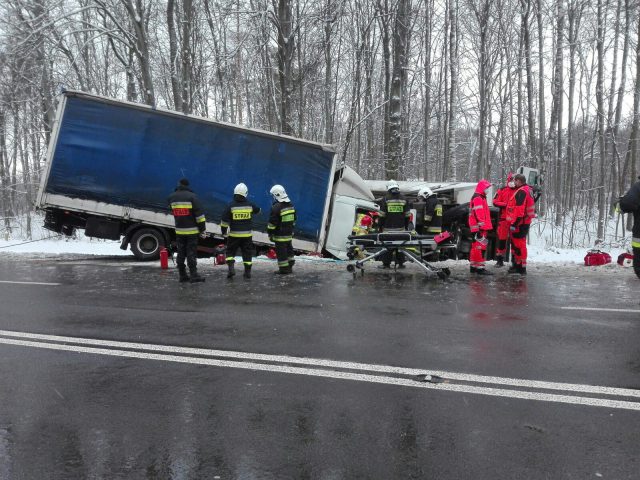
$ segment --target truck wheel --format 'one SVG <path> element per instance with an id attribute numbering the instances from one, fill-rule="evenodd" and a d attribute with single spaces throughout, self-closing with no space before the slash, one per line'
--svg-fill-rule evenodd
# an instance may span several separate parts
<path id="1" fill-rule="evenodd" d="M 150 228 L 143 228 L 136 231 L 132 236 L 130 244 L 130 248 L 135 257 L 139 260 L 147 261 L 151 260 L 155 260 L 159 258 L 160 248 L 166 245 L 162 233 L 157 230 Z"/>

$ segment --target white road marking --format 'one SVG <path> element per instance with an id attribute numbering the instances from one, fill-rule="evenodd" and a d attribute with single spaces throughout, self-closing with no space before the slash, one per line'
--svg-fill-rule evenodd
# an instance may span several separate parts
<path id="1" fill-rule="evenodd" d="M 615 312 L 626 313 L 640 313 L 640 310 L 630 309 L 603 308 L 591 307 L 560 307 L 561 309 L 566 310 L 589 311 Z"/>
<path id="2" fill-rule="evenodd" d="M 140 343 L 104 340 L 87 338 L 52 335 L 13 331 L 0 330 L 0 335 L 19 338 L 111 347 L 194 355 L 212 356 L 245 360 L 254 360 L 270 362 L 366 371 L 414 376 L 424 374 L 429 374 L 453 380 L 469 382 L 511 386 L 527 388 L 569 391 L 606 395 L 640 397 L 640 390 L 542 381 L 478 375 L 443 371 L 389 366 L 385 365 L 348 362 L 302 357 L 241 352 L 235 351 Z"/>
<path id="3" fill-rule="evenodd" d="M 16 281 L 12 281 L 0 280 L 0 283 L 13 284 L 35 285 L 59 286 L 62 283 L 54 283 L 36 282 Z"/>
<path id="4" fill-rule="evenodd" d="M 409 379 L 325 369 L 296 367 L 288 365 L 276 365 L 243 361 L 161 354 L 137 351 L 109 349 L 5 338 L 0 337 L 1 344 L 121 357 L 154 360 L 212 366 L 303 375 L 420 388 L 522 399 L 632 410 L 640 410 L 640 402 L 594 398 L 527 391 L 502 389 L 490 387 L 445 383 L 431 384 Z M 123 345 L 129 348 L 134 348 L 181 353 L 187 351 L 196 352 L 201 355 L 220 355 L 211 352 L 225 353 L 229 358 L 233 352 L 238 360 L 250 358 L 291 363 L 322 366 L 331 366 L 346 369 L 372 370 L 377 373 L 424 374 L 425 370 L 408 369 L 379 365 L 373 365 L 313 359 L 234 352 L 121 342 L 63 337 L 16 332 L 0 331 L 1 335 L 28 338 L 43 337 L 54 338 L 58 341 L 70 341 L 76 343 Z M 512 381 L 508 385 L 523 387 L 536 385 L 532 388 L 551 388 L 558 389 L 559 384 L 569 386 L 568 390 L 630 397 L 639 395 L 637 390 L 582 385 L 562 384 L 495 377 L 489 377 L 441 372 L 428 372 L 451 379 L 454 374 L 470 381 L 500 384 L 492 380 Z"/>

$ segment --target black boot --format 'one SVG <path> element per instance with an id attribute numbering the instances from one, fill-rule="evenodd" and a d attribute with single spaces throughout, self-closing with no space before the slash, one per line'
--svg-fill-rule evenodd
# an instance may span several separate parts
<path id="1" fill-rule="evenodd" d="M 181 283 L 188 282 L 191 280 L 190 279 L 186 271 L 186 267 L 178 267 L 179 275 L 179 282 Z"/>
<path id="2" fill-rule="evenodd" d="M 289 259 L 289 268 L 292 269 L 292 268 L 295 264 L 295 259 Z"/>
<path id="3" fill-rule="evenodd" d="M 520 269 L 523 268 L 518 265 L 514 264 L 508 269 L 508 274 L 513 274 L 520 273 Z"/>
<path id="4" fill-rule="evenodd" d="M 190 282 L 192 283 L 196 283 L 205 282 L 205 278 L 199 275 L 196 268 L 192 269 L 190 269 Z"/>
<path id="5" fill-rule="evenodd" d="M 504 261 L 503 256 L 500 255 L 496 257 L 496 264 L 495 266 L 499 268 L 504 266 Z"/>
<path id="6" fill-rule="evenodd" d="M 526 275 L 527 274 L 526 269 L 526 267 L 520 266 L 519 269 L 518 273 L 522 275 Z"/>
<path id="7" fill-rule="evenodd" d="M 477 273 L 477 269 L 478 270 L 476 267 L 470 266 L 470 273 Z"/>
<path id="8" fill-rule="evenodd" d="M 494 274 L 484 268 L 477 268 L 475 272 L 478 275 L 482 275 L 489 276 Z"/>
<path id="9" fill-rule="evenodd" d="M 245 264 L 243 277 L 246 279 L 250 279 L 251 277 L 251 265 L 246 265 Z"/>
<path id="10" fill-rule="evenodd" d="M 288 266 L 284 267 L 279 267 L 278 271 L 274 272 L 277 274 L 284 275 L 291 274 L 292 272 L 291 268 Z"/>
<path id="11" fill-rule="evenodd" d="M 228 262 L 228 269 L 227 278 L 229 278 L 229 279 L 235 276 L 235 267 L 234 262 Z"/>

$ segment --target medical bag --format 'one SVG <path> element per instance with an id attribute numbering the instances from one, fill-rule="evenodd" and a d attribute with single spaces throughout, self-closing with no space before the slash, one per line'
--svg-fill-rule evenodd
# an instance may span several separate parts
<path id="1" fill-rule="evenodd" d="M 585 255 L 584 260 L 585 266 L 597 266 L 606 264 L 611 262 L 611 257 L 608 253 L 597 250 L 591 250 Z"/>

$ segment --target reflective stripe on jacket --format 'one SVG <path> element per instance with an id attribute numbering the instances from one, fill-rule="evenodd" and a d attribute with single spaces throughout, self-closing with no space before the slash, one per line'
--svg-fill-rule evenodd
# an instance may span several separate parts
<path id="1" fill-rule="evenodd" d="M 229 237 L 244 238 L 252 237 L 252 220 L 254 215 L 260 213 L 260 208 L 240 195 L 234 195 L 234 200 L 226 206 L 222 216 L 220 225 L 224 235 L 228 227 L 229 231 Z"/>
<path id="2" fill-rule="evenodd" d="M 269 222 L 267 226 L 267 230 L 270 237 L 274 242 L 286 242 L 292 240 L 296 217 L 296 212 L 292 202 L 275 202 L 272 206 Z"/>
<path id="3" fill-rule="evenodd" d="M 490 212 L 485 194 L 474 193 L 470 202 L 469 209 L 469 214 L 468 221 L 471 232 L 488 231 L 493 229 Z"/>
<path id="4" fill-rule="evenodd" d="M 384 197 L 380 204 L 379 223 L 383 230 L 406 230 L 409 222 L 410 215 L 409 206 L 403 195 L 399 194 L 389 194 Z"/>
<path id="5" fill-rule="evenodd" d="M 206 219 L 197 196 L 187 186 L 179 185 L 176 189 L 168 198 L 168 203 L 171 209 L 172 214 L 174 217 L 176 235 L 196 235 L 206 230 Z"/>
<path id="6" fill-rule="evenodd" d="M 529 225 L 535 217 L 535 203 L 532 189 L 527 185 L 523 185 L 512 195 L 507 204 L 506 213 L 506 220 L 512 225 Z"/>

